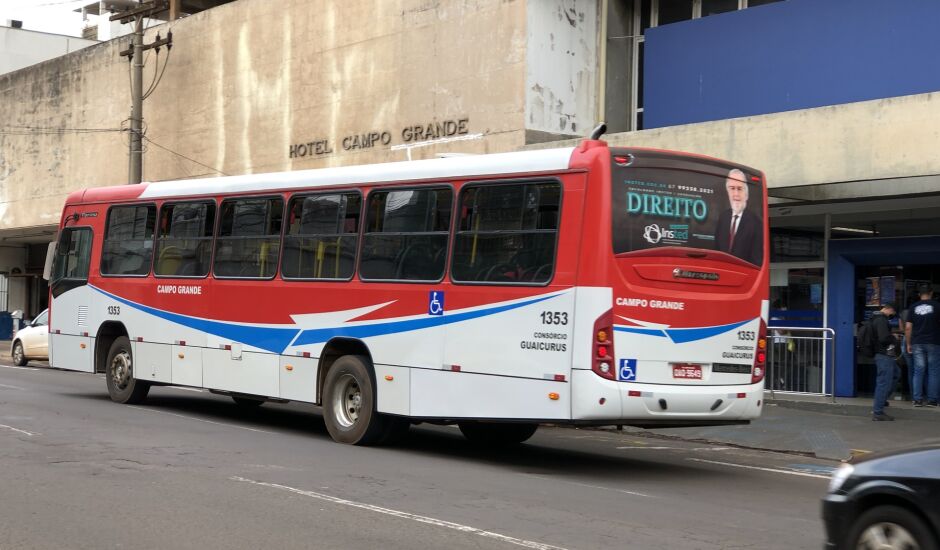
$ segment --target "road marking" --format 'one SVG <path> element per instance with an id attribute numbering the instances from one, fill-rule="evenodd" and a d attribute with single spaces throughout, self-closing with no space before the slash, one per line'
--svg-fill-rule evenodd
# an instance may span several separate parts
<path id="1" fill-rule="evenodd" d="M 4 368 L 11 369 L 20 370 L 37 371 L 41 369 L 29 367 L 22 367 L 7 365 L 0 365 L 0 368 Z"/>
<path id="2" fill-rule="evenodd" d="M 555 478 L 551 478 L 532 474 L 526 474 L 530 477 L 554 483 L 560 482 L 583 487 L 596 489 L 600 489 L 618 492 L 625 494 L 647 498 L 657 498 L 651 495 L 638 492 L 610 487 L 594 485 Z"/>
<path id="3" fill-rule="evenodd" d="M 695 458 L 687 458 L 687 460 L 692 461 L 740 468 L 792 475 L 805 477 L 809 477 L 828 480 L 832 476 L 808 473 L 804 472 L 762 467 L 724 462 L 703 459 Z"/>
<path id="4" fill-rule="evenodd" d="M 188 419 L 210 424 L 233 428 L 245 430 L 253 432 L 281 435 L 277 432 L 247 427 L 233 424 L 217 422 L 180 414 L 133 405 L 129 405 L 128 407 L 134 409 L 160 414 L 168 415 Z"/>
<path id="5" fill-rule="evenodd" d="M 24 388 L 16 386 L 3 384 L 0 384 L 0 387 L 5 388 L 19 390 L 24 390 Z"/>
<path id="6" fill-rule="evenodd" d="M 42 435 L 38 433 L 33 433 L 28 431 L 19 429 L 8 425 L 0 424 L 0 428 L 3 428 L 11 430 L 28 436 L 31 436 Z"/>
<path id="7" fill-rule="evenodd" d="M 811 464 L 790 464 L 786 467 L 798 471 L 803 471 L 811 473 L 816 473 L 822 475 L 830 476 L 836 469 L 835 467 L 831 466 Z"/>
<path id="8" fill-rule="evenodd" d="M 442 527 L 497 540 L 520 546 L 541 550 L 566 550 L 559 547 L 533 541 L 521 539 L 452 522 L 359 502 L 324 494 L 283 485 L 253 480 L 233 475 L 230 480 L 283 490 L 309 497 L 333 503 L 361 509 L 427 524 Z"/>
<path id="9" fill-rule="evenodd" d="M 678 448 L 666 446 L 646 446 L 640 445 L 638 446 L 619 446 L 615 449 L 622 450 L 634 450 L 638 449 L 645 450 L 674 450 Z"/>

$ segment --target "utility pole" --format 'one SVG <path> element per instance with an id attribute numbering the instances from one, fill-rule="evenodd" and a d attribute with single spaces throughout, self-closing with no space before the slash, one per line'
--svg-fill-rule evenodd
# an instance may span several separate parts
<path id="1" fill-rule="evenodd" d="M 128 184 L 136 184 L 142 182 L 143 126 L 143 101 L 156 85 L 157 79 L 145 95 L 143 88 L 143 52 L 153 48 L 158 54 L 161 47 L 166 45 L 168 52 L 172 44 L 172 32 L 168 32 L 166 38 L 160 38 L 159 33 L 154 41 L 149 44 L 143 44 L 143 19 L 168 10 L 168 0 L 151 0 L 146 2 L 141 2 L 139 7 L 111 16 L 110 21 L 119 20 L 123 25 L 134 20 L 135 26 L 129 49 L 119 52 L 122 57 L 127 56 L 131 64 L 131 105 L 129 151 L 129 167 Z"/>

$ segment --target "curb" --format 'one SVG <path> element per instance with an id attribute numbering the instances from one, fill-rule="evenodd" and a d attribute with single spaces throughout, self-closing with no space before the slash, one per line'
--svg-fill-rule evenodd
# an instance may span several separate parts
<path id="1" fill-rule="evenodd" d="M 870 405 L 793 400 L 777 399 L 766 399 L 766 404 L 773 404 L 780 407 L 827 414 L 850 416 L 870 417 L 873 413 Z M 940 408 L 923 408 L 913 409 L 888 406 L 886 413 L 898 419 L 917 420 L 940 420 Z"/>

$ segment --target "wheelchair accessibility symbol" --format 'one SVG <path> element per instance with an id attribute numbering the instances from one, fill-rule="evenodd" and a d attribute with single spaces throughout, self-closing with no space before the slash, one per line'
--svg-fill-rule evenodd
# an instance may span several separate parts
<path id="1" fill-rule="evenodd" d="M 636 359 L 620 359 L 619 380 L 624 381 L 636 381 Z"/>
<path id="2" fill-rule="evenodd" d="M 444 309 L 444 291 L 431 291 L 429 294 L 429 299 L 428 314 L 438 316 L 443 315 Z"/>

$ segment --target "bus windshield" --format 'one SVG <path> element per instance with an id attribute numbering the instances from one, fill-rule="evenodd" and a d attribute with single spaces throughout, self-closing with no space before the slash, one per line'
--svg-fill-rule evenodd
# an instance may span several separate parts
<path id="1" fill-rule="evenodd" d="M 650 166 L 651 159 L 633 164 L 633 158 L 615 154 L 612 164 L 612 213 L 614 254 L 667 247 L 684 247 L 725 252 L 757 266 L 763 265 L 763 193 L 760 177 L 729 166 L 723 167 L 708 163 L 683 162 L 683 168 Z"/>

